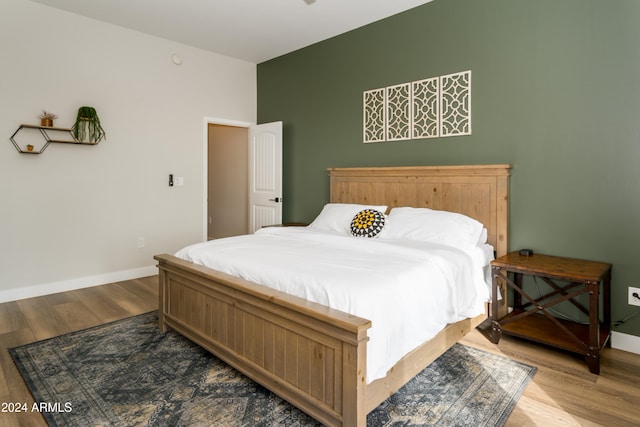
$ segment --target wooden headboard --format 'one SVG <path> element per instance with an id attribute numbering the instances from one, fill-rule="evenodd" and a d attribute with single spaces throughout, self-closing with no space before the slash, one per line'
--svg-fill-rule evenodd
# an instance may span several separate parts
<path id="1" fill-rule="evenodd" d="M 508 204 L 510 164 L 494 165 L 391 167 L 329 168 L 330 182 L 330 202 L 335 203 L 351 203 L 387 205 L 391 208 L 400 206 L 423 207 L 462 213 L 483 223 L 488 230 L 488 243 L 492 245 L 498 257 L 508 253 Z"/>

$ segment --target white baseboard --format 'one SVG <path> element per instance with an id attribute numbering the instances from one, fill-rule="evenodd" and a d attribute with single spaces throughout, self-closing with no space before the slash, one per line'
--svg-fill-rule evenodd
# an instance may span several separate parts
<path id="1" fill-rule="evenodd" d="M 158 274 L 157 266 L 154 265 L 132 269 L 125 270 L 85 277 L 18 288 L 0 291 L 0 303 L 62 292 L 133 279 L 137 278 L 150 276 Z"/>
<path id="2" fill-rule="evenodd" d="M 640 354 L 640 337 L 633 335 L 621 333 L 613 331 L 611 334 L 611 347 L 614 348 L 630 352 L 637 354 Z"/>

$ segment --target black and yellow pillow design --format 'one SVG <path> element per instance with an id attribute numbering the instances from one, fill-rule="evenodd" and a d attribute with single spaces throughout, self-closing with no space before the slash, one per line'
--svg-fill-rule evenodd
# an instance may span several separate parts
<path id="1" fill-rule="evenodd" d="M 350 228 L 351 230 L 351 234 L 356 237 L 374 237 L 381 232 L 385 224 L 385 215 L 378 211 L 371 209 L 366 209 L 357 213 L 352 220 Z"/>

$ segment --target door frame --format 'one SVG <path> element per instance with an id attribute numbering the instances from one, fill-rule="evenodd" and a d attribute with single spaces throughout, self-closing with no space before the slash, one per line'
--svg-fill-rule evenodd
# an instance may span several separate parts
<path id="1" fill-rule="evenodd" d="M 205 242 L 208 240 L 208 171 L 208 130 L 209 124 L 218 125 L 234 126 L 235 127 L 249 128 L 256 125 L 256 123 L 243 121 L 233 120 L 223 118 L 211 117 L 204 117 L 203 122 L 203 201 L 202 212 L 203 216 L 202 233 L 202 241 Z"/>

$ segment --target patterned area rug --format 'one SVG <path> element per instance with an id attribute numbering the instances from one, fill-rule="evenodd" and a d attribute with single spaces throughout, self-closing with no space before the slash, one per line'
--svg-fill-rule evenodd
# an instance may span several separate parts
<path id="1" fill-rule="evenodd" d="M 318 426 L 314 420 L 202 349 L 174 332 L 161 333 L 157 327 L 157 313 L 153 312 L 108 324 L 11 349 L 11 354 L 34 397 L 38 409 L 51 426 Z M 368 415 L 367 426 L 503 426 L 524 388 L 535 373 L 536 368 L 462 345 L 456 344 L 400 390 Z"/>

